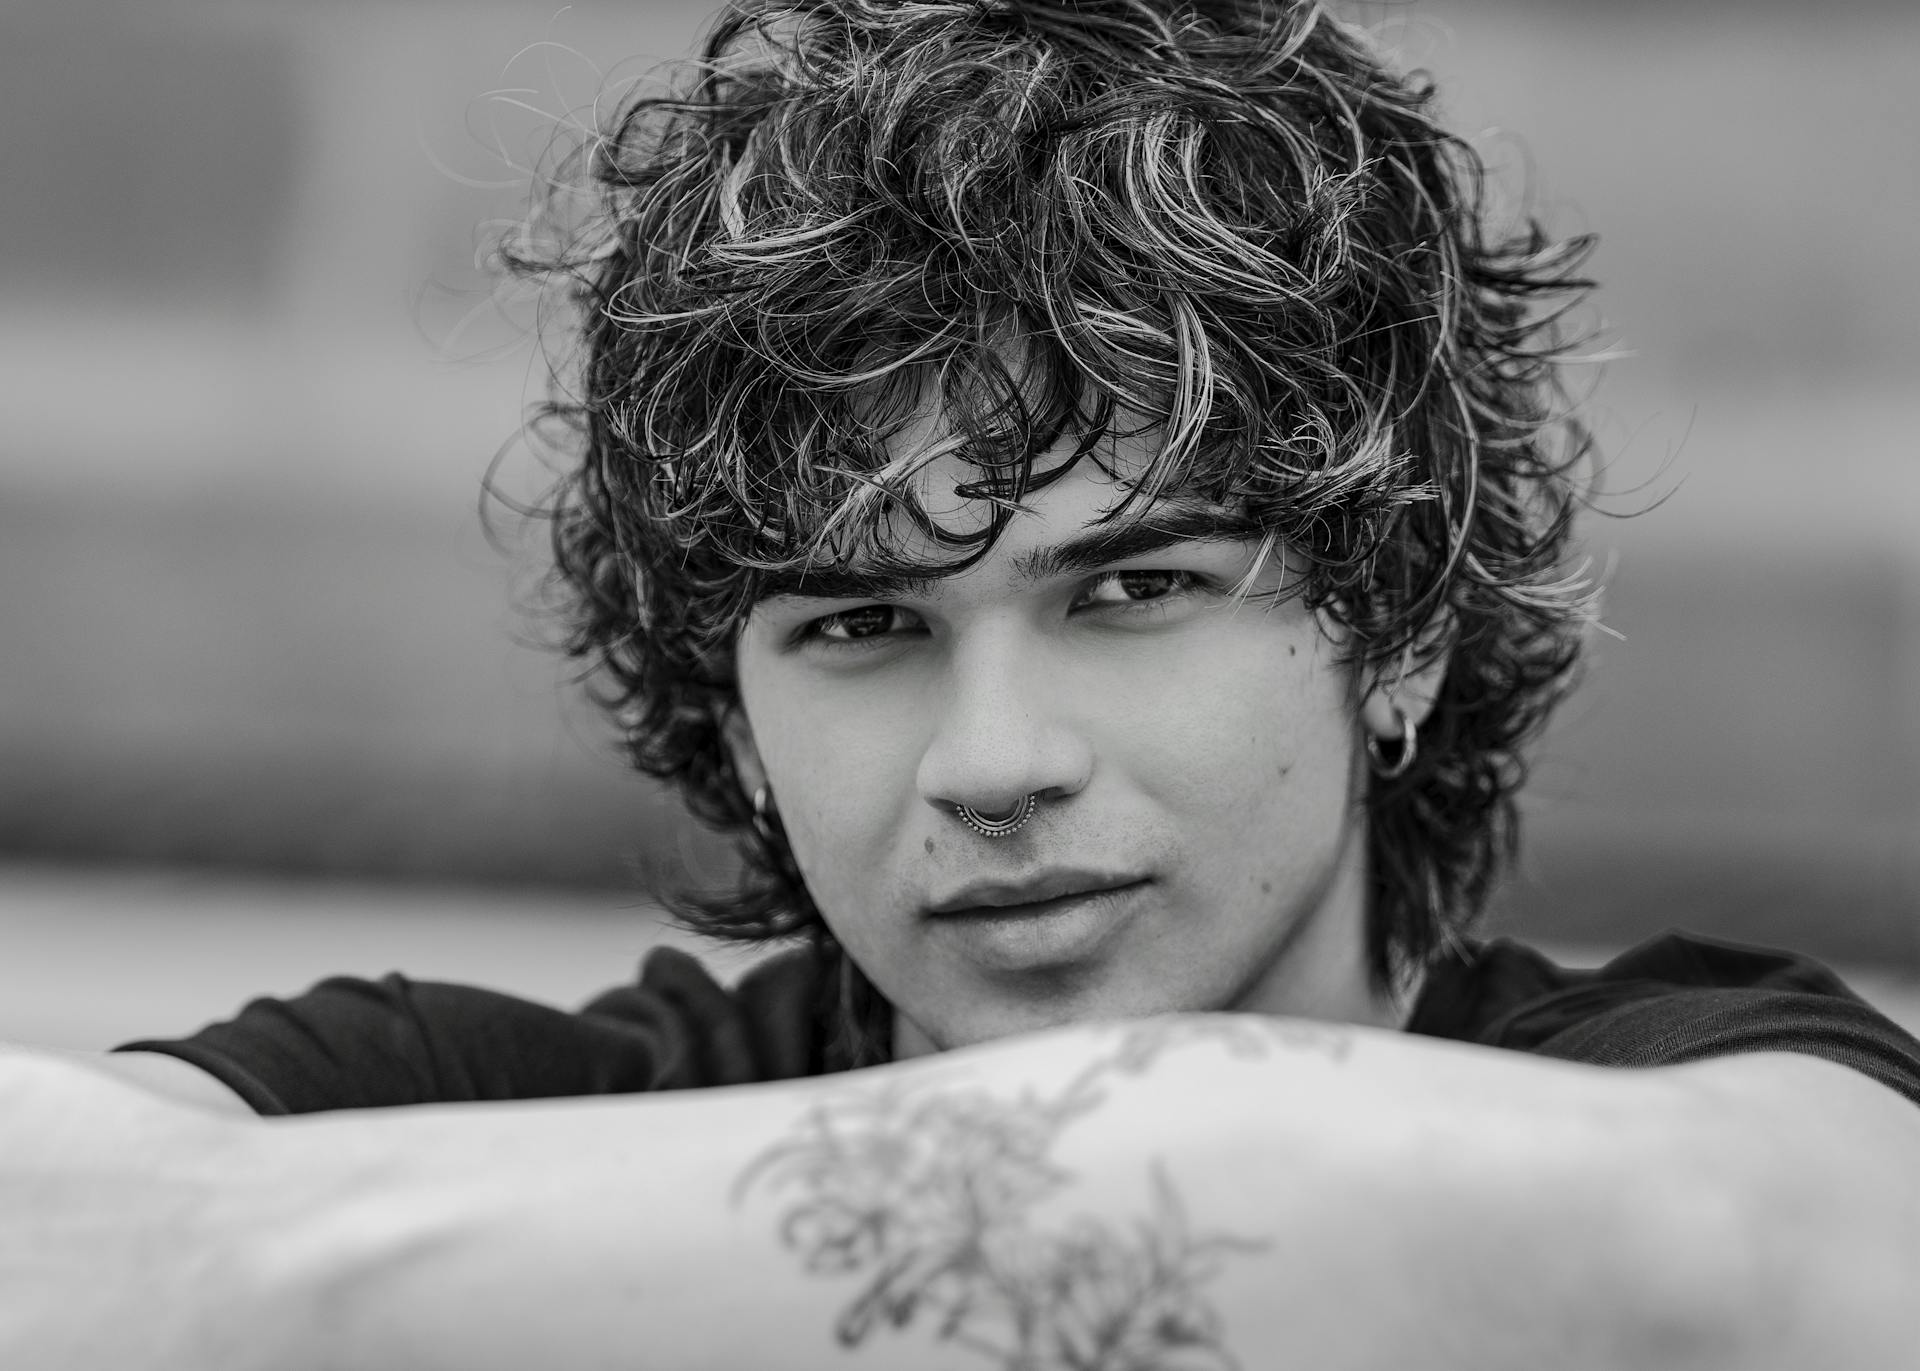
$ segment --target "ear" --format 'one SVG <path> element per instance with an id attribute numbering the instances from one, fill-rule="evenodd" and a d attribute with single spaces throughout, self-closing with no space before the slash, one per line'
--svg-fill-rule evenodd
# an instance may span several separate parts
<path id="1" fill-rule="evenodd" d="M 1442 615 L 1428 625 L 1415 645 L 1396 661 L 1374 669 L 1364 682 L 1365 690 L 1360 706 L 1360 719 L 1367 732 L 1385 743 L 1400 740 L 1403 730 L 1403 717 L 1416 727 L 1424 722 L 1435 705 L 1451 655 L 1451 615 Z"/>
<path id="2" fill-rule="evenodd" d="M 746 794 L 750 796 L 768 784 L 764 767 L 754 739 L 752 727 L 742 703 L 735 701 L 721 716 L 719 722 L 723 742 L 728 751 L 736 773 Z"/>

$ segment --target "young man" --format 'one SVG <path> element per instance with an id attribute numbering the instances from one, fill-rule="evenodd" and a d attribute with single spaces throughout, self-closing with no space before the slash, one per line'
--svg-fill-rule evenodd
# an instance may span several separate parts
<path id="1" fill-rule="evenodd" d="M 102 1061 L 0 1058 L 0 1363 L 39 1367 L 835 1366 L 1052 1368 L 1909 1366 L 1920 1352 L 1919 1045 L 1806 960 L 1670 935 L 1584 974 L 1469 932 L 1509 844 L 1522 753 L 1573 670 L 1589 599 L 1561 563 L 1585 439 L 1560 402 L 1554 309 L 1577 292 L 1581 244 L 1494 230 L 1471 152 L 1433 124 L 1429 95 L 1316 5 L 1269 0 L 741 0 L 682 92 L 637 102 L 588 152 L 602 195 L 586 222 L 538 221 L 511 259 L 574 286 L 581 367 L 554 407 L 575 463 L 553 512 L 576 649 L 608 670 L 634 759 L 746 844 L 740 889 L 681 901 L 688 921 L 725 937 L 792 940 L 730 993 L 677 953 L 573 1015 L 466 987 L 336 980 L 177 1041 L 143 1042 Z"/>

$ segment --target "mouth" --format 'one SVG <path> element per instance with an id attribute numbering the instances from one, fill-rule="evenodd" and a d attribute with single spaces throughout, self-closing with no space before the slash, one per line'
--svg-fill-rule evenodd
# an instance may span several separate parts
<path id="1" fill-rule="evenodd" d="M 1129 873 L 1069 868 L 1053 868 L 1028 875 L 1023 880 L 977 880 L 926 906 L 925 912 L 932 917 L 976 916 L 1020 912 L 1038 914 L 1088 896 L 1096 896 L 1145 884 L 1148 878 Z"/>
<path id="2" fill-rule="evenodd" d="M 983 903 L 934 911 L 934 918 L 1000 919 L 1031 918 L 1066 912 L 1080 905 L 1145 885 L 1147 881 L 1141 880 L 1094 887 L 1033 899 Z"/>
<path id="3" fill-rule="evenodd" d="M 935 937 L 984 970 L 1004 972 L 1030 971 L 1088 962 L 1096 958 L 1116 939 L 1141 909 L 1148 880 L 1141 879 L 1027 900 L 946 908 L 933 913 L 928 922 Z"/>

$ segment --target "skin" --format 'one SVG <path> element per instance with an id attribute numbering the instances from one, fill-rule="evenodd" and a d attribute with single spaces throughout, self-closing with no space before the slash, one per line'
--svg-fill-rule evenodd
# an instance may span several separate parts
<path id="1" fill-rule="evenodd" d="M 1260 557 L 1257 539 L 1192 540 L 1090 570 L 1029 580 L 1017 574 L 1018 558 L 1087 531 L 1127 490 L 1090 461 L 1026 501 L 984 561 L 917 594 L 888 601 L 781 596 L 757 605 L 737 644 L 741 703 L 728 737 L 745 780 L 769 787 L 806 883 L 831 930 L 896 1010 L 895 1054 L 903 1058 L 1073 1022 L 1183 1011 L 1235 1010 L 1398 1027 L 1406 1009 L 1368 986 L 1363 929 L 1366 871 L 1364 729 L 1397 739 L 1400 709 L 1423 718 L 1431 679 L 1397 681 L 1395 694 L 1359 688 L 1322 622 L 1295 599 L 1271 599 L 1289 576 L 1282 556 Z M 978 879 L 1017 881 L 1062 865 L 1137 884 L 1094 903 L 1078 940 L 981 944 L 977 919 L 932 916 L 927 909 Z M 950 492 L 974 470 L 953 455 L 936 456 L 920 479 L 927 510 L 955 531 L 982 525 L 985 511 Z M 961 824 L 954 805 L 1004 815 L 1031 791 L 1041 800 L 1032 821 L 1012 836 L 986 839 Z M 1151 435 L 1113 439 L 1106 464 L 1122 476 L 1148 460 Z M 1252 599 L 1237 605 L 1230 592 L 1252 572 Z"/>

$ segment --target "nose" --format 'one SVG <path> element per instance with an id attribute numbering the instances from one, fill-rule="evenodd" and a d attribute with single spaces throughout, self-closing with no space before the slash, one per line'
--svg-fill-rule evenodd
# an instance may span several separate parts
<path id="1" fill-rule="evenodd" d="M 928 804 L 950 815 L 958 804 L 990 817 L 1010 813 L 1031 793 L 1043 800 L 1064 798 L 1080 791 L 1091 778 L 1094 750 L 1071 716 L 1071 696 L 1062 673 L 1047 662 L 1046 653 L 1011 630 L 955 643 L 944 675 L 928 704 L 934 712 L 932 733 L 915 777 L 920 795 Z"/>

